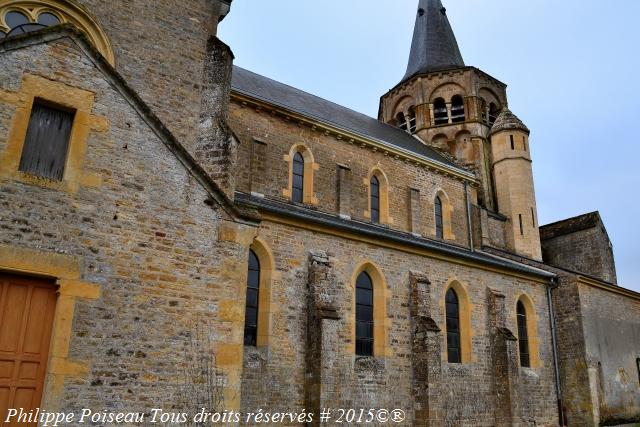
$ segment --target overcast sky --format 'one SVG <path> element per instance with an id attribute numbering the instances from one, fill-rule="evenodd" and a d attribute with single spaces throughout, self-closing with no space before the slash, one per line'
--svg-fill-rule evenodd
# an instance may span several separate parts
<path id="1" fill-rule="evenodd" d="M 635 124 L 640 120 L 640 78 L 637 73 L 640 68 L 640 1 L 636 0 L 535 0 L 443 0 L 466 64 L 477 67 L 509 85 L 509 107 L 531 128 L 531 143 L 538 208 L 542 224 L 597 210 L 601 213 L 613 244 L 617 262 L 618 281 L 623 286 L 640 291 L 640 202 L 637 196 L 640 184 L 639 143 Z M 321 1 L 279 0 L 235 0 L 230 14 L 220 26 L 219 36 L 232 47 L 238 65 L 375 117 L 380 96 L 399 82 L 405 72 L 418 0 L 325 0 Z"/>

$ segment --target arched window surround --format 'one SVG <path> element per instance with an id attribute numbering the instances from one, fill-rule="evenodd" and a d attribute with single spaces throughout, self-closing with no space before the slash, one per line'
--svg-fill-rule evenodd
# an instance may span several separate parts
<path id="1" fill-rule="evenodd" d="M 263 347 L 268 346 L 273 335 L 272 330 L 272 320 L 273 309 L 271 300 L 272 284 L 275 275 L 273 254 L 266 242 L 257 236 L 250 246 L 250 250 L 254 252 L 260 264 L 260 275 L 258 305 L 257 328 L 257 347 Z M 247 261 L 249 255 L 247 250 Z"/>
<path id="2" fill-rule="evenodd" d="M 294 158 L 297 152 L 303 157 L 304 161 L 303 194 L 303 204 L 318 205 L 320 201 L 315 197 L 314 188 L 314 177 L 315 171 L 319 170 L 319 165 L 314 161 L 314 157 L 310 149 L 307 145 L 300 143 L 292 146 L 288 154 L 284 155 L 284 159 L 288 164 L 288 187 L 282 190 L 283 197 L 289 200 L 293 200 L 293 174 Z"/>
<path id="3" fill-rule="evenodd" d="M 112 46 L 109 39 L 106 34 L 98 24 L 84 8 L 70 1 L 52 0 L 7 0 L 2 2 L 0 9 L 0 17 L 9 11 L 17 11 L 26 15 L 32 22 L 36 22 L 39 15 L 45 12 L 51 13 L 60 19 L 61 23 L 71 23 L 84 33 L 97 49 L 113 67 L 115 64 L 115 57 Z M 0 20 L 0 30 L 4 32 L 8 32 L 9 28 L 5 26 L 1 19 Z"/>
<path id="4" fill-rule="evenodd" d="M 367 219 L 372 220 L 372 208 L 371 204 L 372 198 L 371 185 L 371 181 L 374 176 L 377 178 L 379 185 L 379 224 L 393 224 L 393 220 L 390 215 L 389 210 L 389 182 L 387 176 L 378 166 L 371 168 L 367 177 L 363 182 L 367 189 L 367 210 L 364 211 L 364 217 Z"/>
<path id="5" fill-rule="evenodd" d="M 537 313 L 532 299 L 526 293 L 520 293 L 517 297 L 513 305 L 513 324 L 513 330 L 517 333 L 518 329 L 517 316 L 517 306 L 518 302 L 521 302 L 525 308 L 527 324 L 527 333 L 529 352 L 529 364 L 531 369 L 540 367 L 541 365 L 539 353 L 539 341 L 537 331 Z M 518 364 L 520 364 L 520 359 L 518 354 Z"/>
<path id="6" fill-rule="evenodd" d="M 445 286 L 441 295 L 440 306 L 441 311 L 442 327 L 441 326 L 443 343 L 442 352 L 442 361 L 448 363 L 446 315 L 446 296 L 449 289 L 453 289 L 458 297 L 459 311 L 460 356 L 462 364 L 473 363 L 472 339 L 473 333 L 471 325 L 471 316 L 473 307 L 470 301 L 466 287 L 458 279 L 451 279 Z"/>
<path id="7" fill-rule="evenodd" d="M 352 330 L 351 351 L 354 355 L 356 351 L 355 345 L 356 341 L 356 319 L 355 315 L 356 311 L 356 304 L 355 295 L 357 278 L 362 272 L 366 272 L 372 280 L 373 286 L 373 314 L 374 330 L 373 357 L 380 358 L 386 357 L 391 355 L 388 332 L 390 325 L 387 316 L 387 302 L 390 297 L 390 292 L 385 278 L 378 266 L 369 260 L 358 263 L 352 275 L 350 283 L 352 298 L 352 308 L 350 318 L 350 326 Z"/>
<path id="8" fill-rule="evenodd" d="M 443 240 L 455 240 L 455 236 L 452 225 L 453 208 L 449 198 L 443 189 L 437 189 L 431 198 L 432 204 L 433 224 L 431 236 L 438 238 L 438 234 L 436 226 L 436 208 L 435 204 L 436 198 L 440 199 L 442 207 L 442 214 Z"/>

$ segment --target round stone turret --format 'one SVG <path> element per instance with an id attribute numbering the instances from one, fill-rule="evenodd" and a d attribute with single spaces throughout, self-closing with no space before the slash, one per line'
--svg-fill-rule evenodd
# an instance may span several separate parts
<path id="1" fill-rule="evenodd" d="M 530 131 L 524 123 L 507 108 L 504 108 L 497 118 L 490 132 L 490 137 L 492 152 L 492 161 L 495 190 L 498 211 L 508 218 L 505 232 L 506 242 L 509 249 L 515 252 L 537 260 L 542 260 L 537 214 L 529 141 Z"/>

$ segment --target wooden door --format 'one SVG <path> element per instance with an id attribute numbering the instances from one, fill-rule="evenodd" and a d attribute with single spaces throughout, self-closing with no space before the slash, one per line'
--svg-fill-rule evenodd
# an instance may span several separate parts
<path id="1" fill-rule="evenodd" d="M 51 281 L 10 275 L 0 274 L 0 416 L 3 423 L 9 408 L 23 408 L 25 412 L 39 407 L 42 396 L 56 300 L 56 287 Z M 10 426 L 24 426 L 28 424 L 13 422 Z"/>

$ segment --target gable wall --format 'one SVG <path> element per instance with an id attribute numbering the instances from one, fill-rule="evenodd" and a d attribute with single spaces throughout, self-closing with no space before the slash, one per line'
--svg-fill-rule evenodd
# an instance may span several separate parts
<path id="1" fill-rule="evenodd" d="M 244 303 L 243 287 L 237 285 L 246 281 L 246 253 L 253 231 L 230 224 L 223 214 L 205 203 L 210 197 L 128 104 L 69 39 L 3 53 L 0 74 L 0 153 L 5 151 L 21 97 L 20 91 L 24 74 L 32 75 L 50 84 L 82 89 L 94 94 L 92 116 L 100 126 L 91 125 L 81 173 L 93 179 L 82 181 L 76 192 L 50 188 L 36 179 L 28 180 L 0 179 L 0 242 L 10 253 L 36 253 L 26 261 L 36 268 L 53 254 L 73 260 L 78 269 L 78 280 L 94 284 L 98 292 L 90 299 L 78 297 L 69 314 L 68 351 L 69 359 L 79 363 L 60 384 L 48 383 L 43 407 L 72 411 L 88 407 L 134 411 L 145 410 L 153 402 L 154 407 L 169 409 L 178 402 L 176 385 L 185 365 L 185 345 L 194 326 L 204 328 L 225 372 L 229 389 L 227 404 L 233 407 L 237 392 L 241 355 L 241 323 L 233 308 Z M 6 250 L 0 252 L 0 270 L 5 268 Z"/>

